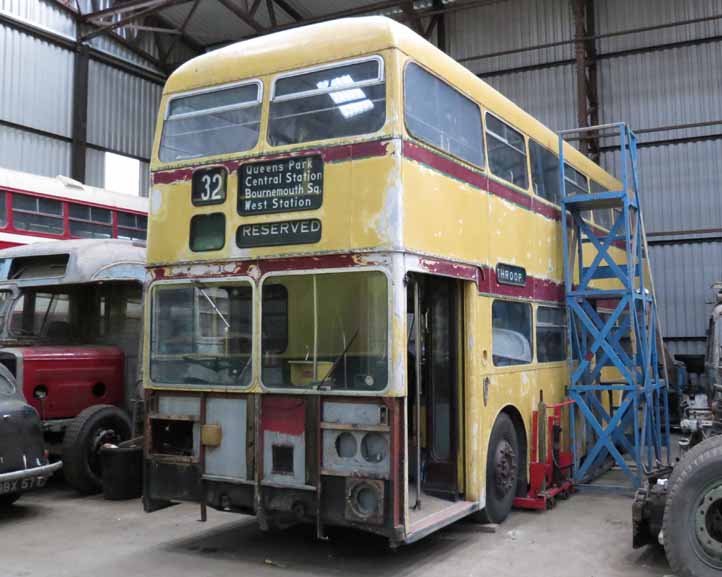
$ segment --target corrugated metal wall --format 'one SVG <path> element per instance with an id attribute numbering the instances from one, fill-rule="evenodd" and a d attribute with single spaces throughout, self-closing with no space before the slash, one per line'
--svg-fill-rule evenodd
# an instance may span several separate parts
<path id="1" fill-rule="evenodd" d="M 74 56 L 72 51 L 0 23 L 0 120 L 7 123 L 0 126 L 0 166 L 50 176 L 70 174 Z M 162 87 L 158 84 L 91 59 L 89 69 L 87 140 L 94 148 L 89 148 L 86 155 L 86 182 L 102 187 L 104 174 L 104 154 L 98 147 L 142 160 L 141 192 L 148 194 L 148 162 L 158 105 Z M 53 2 L 45 0 L 0 0 L 0 13 L 13 17 L 73 39 L 76 33 L 74 18 Z M 154 71 L 152 66 L 108 38 L 98 38 L 92 44 L 97 48 Z M 19 127 L 28 127 L 37 131 L 24 130 Z M 151 52 L 156 49 L 149 45 Z"/>
<path id="2" fill-rule="evenodd" d="M 88 142 L 132 156 L 149 158 L 152 139 L 162 87 L 118 70 L 104 64 L 91 61 L 89 67 L 88 120 Z"/>
<path id="3" fill-rule="evenodd" d="M 642 142 L 658 141 L 658 145 L 640 148 L 640 172 L 648 232 L 668 234 L 649 238 L 657 243 L 651 251 L 667 336 L 681 338 L 671 344 L 674 351 L 689 354 L 701 353 L 701 343 L 693 339 L 703 336 L 707 285 L 722 277 L 722 233 L 693 231 L 722 228 L 722 141 L 720 125 L 642 134 Z M 626 121 L 637 130 L 722 119 L 722 19 L 597 40 L 600 121 Z M 480 7 L 453 12 L 446 16 L 446 33 L 450 54 L 553 129 L 576 126 L 576 85 L 573 44 L 486 57 L 490 54 L 573 39 L 574 23 L 570 0 L 501 0 Z M 0 76 L 4 81 L 0 89 L 0 119 L 57 135 L 59 139 L 0 125 L 0 165 L 51 175 L 69 172 L 73 53 L 0 25 Z M 161 86 L 94 61 L 89 68 L 88 137 L 94 148 L 88 149 L 86 178 L 90 184 L 102 184 L 104 173 L 102 147 L 147 160 Z M 722 0 L 595 0 L 596 32 L 601 34 L 639 27 L 722 14 Z M 48 0 L 0 0 L 0 10 L 74 39 L 76 25 L 67 13 Z M 94 46 L 148 67 L 152 67 L 107 38 L 96 39 Z M 644 51 L 648 47 L 666 43 L 676 43 L 664 50 Z M 606 153 L 601 160 L 613 167 L 613 153 Z M 143 48 L 156 55 L 158 49 L 149 43 Z M 143 173 L 143 190 L 147 190 L 147 173 Z M 90 0 L 80 0 L 86 10 Z"/>
<path id="4" fill-rule="evenodd" d="M 650 246 L 650 256 L 655 272 L 655 282 L 658 300 L 663 305 L 659 307 L 661 321 L 666 339 L 673 344 L 675 354 L 688 355 L 698 355 L 704 352 L 704 333 L 712 306 L 713 296 L 710 284 L 720 280 L 720 269 L 722 265 L 722 242 L 693 242 L 664 245 Z M 674 306 L 670 303 L 685 303 L 684 306 Z"/>
<path id="5" fill-rule="evenodd" d="M 641 185 L 648 233 L 679 233 L 650 237 L 652 258 L 662 317 L 672 350 L 680 354 L 702 354 L 710 284 L 722 277 L 722 130 L 722 125 L 642 134 L 640 142 L 675 141 L 657 146 L 644 146 L 639 149 Z M 722 120 L 722 19 L 597 40 L 600 122 L 624 121 L 638 129 Z M 520 0 L 498 2 L 475 9 L 458 12 L 447 18 L 450 54 L 553 129 L 576 127 L 576 81 L 573 44 L 478 59 L 468 58 L 502 51 L 573 39 L 574 19 L 570 0 Z M 722 14 L 722 0 L 595 0 L 596 34 L 602 34 Z M 601 163 L 614 170 L 614 153 L 603 153 Z M 676 43 L 664 50 L 645 51 L 649 46 Z M 693 232 L 713 228 L 718 232 Z"/>

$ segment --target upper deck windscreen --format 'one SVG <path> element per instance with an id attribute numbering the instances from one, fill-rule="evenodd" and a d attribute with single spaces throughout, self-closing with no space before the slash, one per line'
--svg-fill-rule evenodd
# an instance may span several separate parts
<path id="1" fill-rule="evenodd" d="M 373 58 L 368 60 L 297 73 L 276 79 L 269 113 L 269 144 L 277 146 L 365 134 L 375 132 L 383 126 L 385 119 L 385 85 L 382 58 Z"/>
<path id="2" fill-rule="evenodd" d="M 212 89 L 198 93 L 178 96 L 169 101 L 160 147 L 159 156 L 162 161 L 173 161 L 233 152 L 240 152 L 253 148 L 258 140 L 260 126 L 262 89 L 259 81 L 217 89 Z"/>

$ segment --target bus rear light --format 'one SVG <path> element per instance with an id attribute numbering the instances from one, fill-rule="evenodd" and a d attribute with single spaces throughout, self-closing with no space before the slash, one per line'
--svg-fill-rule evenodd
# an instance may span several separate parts
<path id="1" fill-rule="evenodd" d="M 346 481 L 346 499 L 345 518 L 351 521 L 376 524 L 382 524 L 384 519 L 384 486 L 383 481 L 364 479 L 354 479 L 348 478 Z"/>
<path id="2" fill-rule="evenodd" d="M 343 432 L 337 436 L 335 444 L 338 456 L 345 459 L 352 458 L 357 454 L 358 444 L 354 435 L 349 432 Z"/>
<path id="3" fill-rule="evenodd" d="M 365 460 L 370 463 L 380 463 L 386 459 L 388 452 L 388 447 L 387 436 L 383 434 L 375 432 L 369 432 L 363 436 L 361 447 L 361 453 L 364 459 Z"/>

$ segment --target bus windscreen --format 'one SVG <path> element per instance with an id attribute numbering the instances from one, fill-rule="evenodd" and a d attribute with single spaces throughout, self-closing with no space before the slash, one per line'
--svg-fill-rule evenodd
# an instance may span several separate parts
<path id="1" fill-rule="evenodd" d="M 380 391 L 386 388 L 388 369 L 388 292 L 386 276 L 379 271 L 276 276 L 270 277 L 263 282 L 262 324 L 264 328 L 261 351 L 263 361 L 262 380 L 266 387 L 295 389 Z M 287 329 L 283 348 L 279 345 L 278 330 L 270 330 L 282 322 Z M 283 295 L 288 301 L 282 309 L 277 302 L 270 306 L 269 295 Z M 279 318 L 279 310 L 284 310 L 286 319 Z"/>

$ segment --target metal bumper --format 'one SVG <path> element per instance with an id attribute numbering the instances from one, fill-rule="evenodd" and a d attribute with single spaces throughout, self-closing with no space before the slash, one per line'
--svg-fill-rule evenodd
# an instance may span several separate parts
<path id="1" fill-rule="evenodd" d="M 35 477 L 49 477 L 62 467 L 62 461 L 58 461 L 50 464 L 29 469 L 26 469 L 0 474 L 0 483 Z"/>

